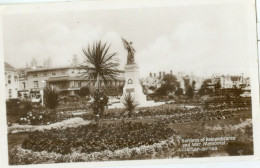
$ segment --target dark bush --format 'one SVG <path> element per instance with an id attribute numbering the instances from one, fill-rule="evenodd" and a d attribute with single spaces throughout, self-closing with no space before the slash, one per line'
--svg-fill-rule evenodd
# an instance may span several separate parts
<path id="1" fill-rule="evenodd" d="M 235 142 L 229 142 L 226 147 L 225 149 L 227 153 L 231 156 L 244 155 L 253 155 L 253 143 L 251 142 L 246 143 L 237 141 L 233 141 Z"/>

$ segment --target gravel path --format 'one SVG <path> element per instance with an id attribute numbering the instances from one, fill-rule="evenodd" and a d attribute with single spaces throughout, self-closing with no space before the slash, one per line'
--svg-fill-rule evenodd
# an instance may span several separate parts
<path id="1" fill-rule="evenodd" d="M 15 133 L 26 132 L 41 131 L 53 129 L 64 129 L 70 127 L 77 127 L 81 125 L 86 125 L 90 123 L 92 121 L 86 120 L 85 120 L 79 117 L 74 117 L 76 118 L 73 118 L 59 122 L 48 125 L 39 125 L 35 126 L 29 125 L 24 125 L 14 124 L 13 126 L 9 127 L 8 128 L 8 133 Z"/>

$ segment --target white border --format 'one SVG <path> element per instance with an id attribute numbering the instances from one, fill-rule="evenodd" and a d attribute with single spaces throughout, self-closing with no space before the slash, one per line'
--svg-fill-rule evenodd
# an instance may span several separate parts
<path id="1" fill-rule="evenodd" d="M 119 161 L 97 162 L 73 163 L 51 164 L 26 165 L 26 167 L 58 167 L 62 166 L 77 167 L 84 167 L 123 166 L 146 165 L 162 164 L 185 163 L 189 163 L 225 161 L 250 160 L 255 160 L 259 159 L 260 153 L 259 149 L 260 143 L 260 135 L 259 128 L 260 124 L 259 99 L 259 83 L 258 70 L 257 47 L 256 22 L 255 13 L 255 0 L 148 0 L 126 0 L 122 1 L 114 0 L 105 0 L 95 1 L 80 2 L 68 2 L 48 3 L 30 4 L 8 5 L 0 6 L 0 79 L 0 93 L 6 93 L 5 92 L 4 78 L 3 43 L 3 15 L 13 14 L 32 13 L 60 12 L 71 11 L 99 10 L 108 9 L 121 9 L 132 8 L 155 7 L 171 6 L 194 5 L 233 3 L 243 3 L 248 6 L 248 21 L 251 26 L 247 33 L 250 40 L 249 47 L 251 53 L 248 57 L 251 61 L 251 84 L 253 115 L 254 146 L 254 156 L 240 156 L 217 157 L 174 159 L 151 160 L 129 161 Z M 0 144 L 0 162 L 1 167 L 8 167 L 7 136 L 7 131 L 5 109 L 5 94 L 0 94 Z M 23 167 L 25 166 L 10 166 L 13 167 Z"/>

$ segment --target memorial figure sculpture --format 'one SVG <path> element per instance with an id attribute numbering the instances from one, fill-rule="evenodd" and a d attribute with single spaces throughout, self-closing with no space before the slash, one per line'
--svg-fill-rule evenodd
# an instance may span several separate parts
<path id="1" fill-rule="evenodd" d="M 127 64 L 131 64 L 134 63 L 134 58 L 135 50 L 132 45 L 132 42 L 129 42 L 123 38 L 122 39 L 124 46 L 128 53 L 127 58 Z"/>

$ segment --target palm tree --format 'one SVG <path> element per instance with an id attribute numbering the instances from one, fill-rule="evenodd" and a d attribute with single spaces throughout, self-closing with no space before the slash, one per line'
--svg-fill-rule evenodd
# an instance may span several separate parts
<path id="1" fill-rule="evenodd" d="M 128 116 L 131 117 L 134 110 L 138 105 L 139 104 L 134 103 L 134 99 L 130 93 L 129 93 L 125 95 L 123 103 L 125 107 L 127 112 L 128 112 Z"/>
<path id="2" fill-rule="evenodd" d="M 44 100 L 44 104 L 48 109 L 49 107 L 50 111 L 46 111 L 45 114 L 46 115 L 51 118 L 56 119 L 57 117 L 57 111 L 55 110 L 58 106 L 61 100 L 60 98 L 60 94 L 61 90 L 57 87 L 52 85 L 48 85 L 48 86 L 44 88 L 44 96 L 43 98 Z"/>
<path id="3" fill-rule="evenodd" d="M 52 86 L 48 86 L 44 88 L 44 103 L 46 107 L 52 110 L 53 110 L 57 107 L 60 102 L 60 89 L 58 87 L 51 85 Z"/>
<path id="4" fill-rule="evenodd" d="M 110 48 L 110 45 L 105 44 L 107 43 L 102 44 L 102 43 L 103 42 L 99 41 L 90 46 L 90 44 L 86 49 L 82 49 L 85 56 L 85 60 L 82 66 L 81 67 L 86 71 L 83 73 L 90 82 L 93 78 L 96 82 L 97 89 L 99 92 L 101 87 L 99 82 L 103 81 L 105 85 L 109 84 L 113 81 L 116 80 L 116 76 L 119 74 L 118 65 L 119 67 L 118 60 L 115 56 L 118 54 L 116 53 L 108 53 Z"/>
<path id="5" fill-rule="evenodd" d="M 104 94 L 100 94 L 101 90 L 101 81 L 103 81 L 105 86 L 112 83 L 112 82 L 116 80 L 116 78 L 119 74 L 119 70 L 117 69 L 119 65 L 118 60 L 115 56 L 118 54 L 116 53 L 109 53 L 110 46 L 105 43 L 104 44 L 100 41 L 96 42 L 94 42 L 92 46 L 88 45 L 87 49 L 82 49 L 85 56 L 84 64 L 80 67 L 86 71 L 81 75 L 84 75 L 88 81 L 90 81 L 94 80 L 96 84 L 95 85 L 97 90 L 96 94 L 100 95 Z M 100 109 L 97 113 L 103 113 L 102 109 L 104 109 L 105 108 L 101 107 L 97 109 L 95 107 L 94 111 Z M 100 107 L 101 106 L 104 106 L 104 103 L 98 103 Z M 101 97 L 99 99 L 103 99 L 105 98 Z M 97 100 L 97 103 L 101 101 Z"/>

